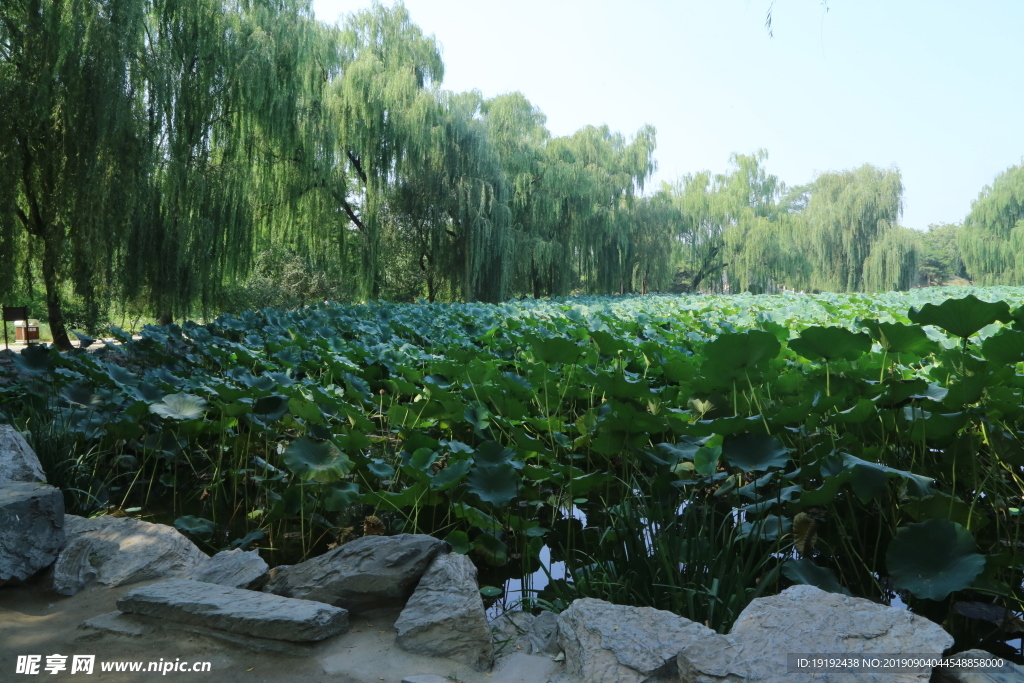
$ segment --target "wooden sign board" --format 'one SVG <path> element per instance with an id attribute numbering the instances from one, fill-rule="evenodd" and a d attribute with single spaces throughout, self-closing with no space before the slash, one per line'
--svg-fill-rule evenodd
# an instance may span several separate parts
<path id="1" fill-rule="evenodd" d="M 2 307 L 3 320 L 4 322 L 24 320 L 27 321 L 28 317 L 27 312 L 27 307 Z"/>

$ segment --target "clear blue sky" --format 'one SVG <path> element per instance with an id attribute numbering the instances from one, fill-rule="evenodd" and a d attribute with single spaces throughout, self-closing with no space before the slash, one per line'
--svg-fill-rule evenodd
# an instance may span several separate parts
<path id="1" fill-rule="evenodd" d="M 827 14 L 818 0 L 775 0 L 773 38 L 763 28 L 769 0 L 524 0 L 405 0 L 412 19 L 441 44 L 446 68 L 444 87 L 453 90 L 479 89 L 486 96 L 519 90 L 545 113 L 554 135 L 569 134 L 586 124 L 605 124 L 629 136 L 647 122 L 657 127 L 657 183 L 701 170 L 726 171 L 730 153 L 768 149 L 767 169 L 790 185 L 808 183 L 817 173 L 868 164 L 899 167 L 905 184 L 903 225 L 924 230 L 929 223 L 961 221 L 984 185 L 1024 156 L 1024 90 L 1021 86 L 1024 1 L 1005 0 L 829 0 Z M 318 18 L 332 23 L 350 12 L 370 6 L 369 0 L 312 0 Z"/>

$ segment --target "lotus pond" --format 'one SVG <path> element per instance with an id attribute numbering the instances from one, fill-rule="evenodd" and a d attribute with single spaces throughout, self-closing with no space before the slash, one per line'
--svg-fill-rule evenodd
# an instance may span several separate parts
<path id="1" fill-rule="evenodd" d="M 114 328 L 122 343 L 66 354 L 35 346 L 0 363 L 0 416 L 26 431 L 52 482 L 64 489 L 69 512 L 126 515 L 173 524 L 211 552 L 231 547 L 258 548 L 271 565 L 297 562 L 365 533 L 430 533 L 476 560 L 486 596 L 509 600 L 555 609 L 582 595 L 668 609 L 724 632 L 750 600 L 797 583 L 903 605 L 944 625 L 962 650 L 979 644 L 1006 657 L 1021 623 L 1024 549 L 1020 519 L 1024 486 L 1024 288 L 937 288 L 872 295 L 783 295 L 592 297 L 499 304 L 325 304 L 296 311 L 268 310 L 221 316 L 211 323 L 145 328 L 139 341 Z"/>

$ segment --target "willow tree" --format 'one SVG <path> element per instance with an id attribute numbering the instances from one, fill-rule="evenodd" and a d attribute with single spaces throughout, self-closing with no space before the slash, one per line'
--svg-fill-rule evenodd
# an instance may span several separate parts
<path id="1" fill-rule="evenodd" d="M 14 257 L 37 260 L 45 289 L 47 315 L 55 346 L 71 348 L 62 310 L 67 286 L 94 307 L 107 290 L 122 252 L 121 242 L 138 218 L 140 205 L 146 196 L 148 136 L 144 126 L 141 86 L 144 70 L 137 57 L 144 47 L 145 5 L 137 0 L 6 0 L 0 7 L 0 160 L 0 245 L 4 252 L 4 271 L 14 271 Z M 10 294 L 14 279 L 7 274 L 0 279 L 0 295 Z"/>
<path id="2" fill-rule="evenodd" d="M 896 223 L 902 211 L 902 184 L 899 171 L 895 169 L 882 169 L 866 164 L 857 170 L 823 173 L 813 183 L 808 204 L 804 213 L 807 223 L 805 246 L 813 267 L 814 287 L 833 291 L 863 291 L 865 286 L 864 266 L 874 247 L 899 250 L 908 247 L 906 240 L 895 239 L 881 240 Z M 893 264 L 901 258 L 895 253 L 885 257 Z"/>
<path id="3" fill-rule="evenodd" d="M 889 225 L 884 228 L 881 235 L 874 243 L 863 265 L 862 291 L 873 292 L 911 289 L 917 282 L 922 238 L 918 231 L 896 225 Z"/>
<path id="4" fill-rule="evenodd" d="M 997 176 L 991 186 L 986 186 L 975 200 L 959 234 L 958 242 L 966 270 L 974 282 L 984 285 L 1019 285 L 1024 283 L 1024 164 L 1011 167 Z"/>
<path id="5" fill-rule="evenodd" d="M 622 248 L 627 222 L 617 220 L 618 212 L 627 211 L 653 170 L 654 130 L 650 125 L 643 128 L 630 140 L 606 127 L 587 126 L 570 136 L 551 138 L 545 142 L 538 163 L 537 187 L 532 190 L 532 220 L 528 224 L 516 226 L 521 232 L 522 258 L 527 259 L 528 277 L 534 296 L 567 294 L 575 286 L 593 292 L 621 291 L 623 284 L 621 266 Z"/>
<path id="6" fill-rule="evenodd" d="M 260 230 L 261 208 L 277 203 L 283 170 L 308 153 L 298 138 L 301 105 L 326 77 L 328 66 L 317 60 L 316 44 L 322 37 L 305 0 L 259 0 L 237 4 L 211 0 L 152 0 L 144 55 L 147 71 L 145 96 L 148 133 L 155 146 L 149 160 L 152 178 L 146 214 L 129 237 L 126 281 L 130 295 L 149 302 L 164 323 L 198 305 L 206 310 L 215 303 L 223 283 L 246 274 Z"/>
<path id="7" fill-rule="evenodd" d="M 388 202 L 391 228 L 399 233 L 401 241 L 413 247 L 413 254 L 425 279 L 428 297 L 432 302 L 440 293 L 455 299 L 497 301 L 508 298 L 511 283 L 514 239 L 510 228 L 505 176 L 497 152 L 490 142 L 487 127 L 480 117 L 483 100 L 478 92 L 459 93 L 440 92 L 433 115 L 424 122 L 424 133 L 430 144 L 413 147 L 401 174 L 394 179 Z"/>
<path id="8" fill-rule="evenodd" d="M 340 204 L 358 233 L 361 269 L 358 292 L 363 296 L 378 297 L 381 284 L 383 217 L 389 193 L 411 159 L 421 159 L 429 155 L 432 144 L 429 133 L 437 113 L 439 85 L 443 77 L 444 67 L 436 42 L 411 21 L 401 2 L 390 8 L 375 2 L 371 8 L 351 15 L 345 23 L 341 37 L 342 71 L 333 83 L 333 103 L 341 153 L 353 183 Z"/>

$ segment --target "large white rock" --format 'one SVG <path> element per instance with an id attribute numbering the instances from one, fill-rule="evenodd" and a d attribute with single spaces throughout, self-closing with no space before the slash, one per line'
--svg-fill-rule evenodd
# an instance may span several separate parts
<path id="1" fill-rule="evenodd" d="M 565 653 L 565 660 L 568 673 L 589 683 L 640 683 L 674 677 L 676 669 L 676 654 L 690 644 L 715 635 L 711 629 L 667 611 L 652 608 L 615 605 L 601 600 L 585 598 L 574 601 L 558 618 L 558 641 Z"/>
<path id="2" fill-rule="evenodd" d="M 0 483 L 13 481 L 26 482 L 46 482 L 46 477 L 38 458 L 21 434 L 12 426 L 8 424 L 0 424 Z"/>
<path id="3" fill-rule="evenodd" d="M 451 659 L 467 664 L 479 671 L 486 671 L 493 665 L 494 656 L 491 635 L 477 581 L 477 571 L 470 558 L 459 554 L 437 555 L 422 577 L 395 624 L 398 645 L 409 652 Z"/>
<path id="4" fill-rule="evenodd" d="M 429 536 L 401 534 L 394 536 L 367 536 L 356 539 L 317 557 L 295 565 L 278 568 L 263 590 L 284 596 L 318 601 L 344 608 L 354 613 L 391 608 L 400 608 L 412 593 L 431 560 L 440 553 L 446 553 L 450 547 L 447 543 Z"/>
<path id="5" fill-rule="evenodd" d="M 240 549 L 220 552 L 197 565 L 188 575 L 189 579 L 222 585 L 253 590 L 261 588 L 269 578 L 269 569 L 267 564 L 259 555 L 257 551 L 244 551 Z"/>
<path id="6" fill-rule="evenodd" d="M 117 608 L 125 613 L 145 615 L 184 624 L 221 630 L 254 637 L 290 641 L 316 641 L 348 631 L 348 614 L 346 610 L 317 602 L 293 599 L 254 591 L 183 579 L 172 579 L 132 589 L 117 601 Z"/>
<path id="7" fill-rule="evenodd" d="M 789 672 L 787 658 L 788 654 L 831 654 L 838 655 L 907 654 L 939 656 L 954 643 L 953 638 L 933 622 L 902 609 L 880 605 L 864 599 L 826 592 L 812 586 L 798 585 L 787 589 L 778 595 L 756 599 L 742 612 L 728 635 L 715 635 L 692 642 L 679 650 L 677 661 L 681 683 L 720 683 L 724 681 L 754 681 L 776 683 L 787 681 L 848 681 L 852 680 L 882 683 L 913 683 L 929 680 L 931 668 L 913 673 L 881 672 L 839 673 Z"/>
<path id="8" fill-rule="evenodd" d="M 93 581 L 111 587 L 149 580 L 185 576 L 208 558 L 198 547 L 172 527 L 134 519 L 105 516 L 88 519 L 67 514 L 66 523 L 67 542 L 57 558 L 52 571 L 52 583 L 55 590 L 61 595 L 73 595 Z"/>
<path id="9" fill-rule="evenodd" d="M 11 580 L 25 580 L 53 563 L 65 540 L 63 495 L 60 490 L 45 484 L 18 481 L 14 482 L 0 482 L 0 586 Z"/>

